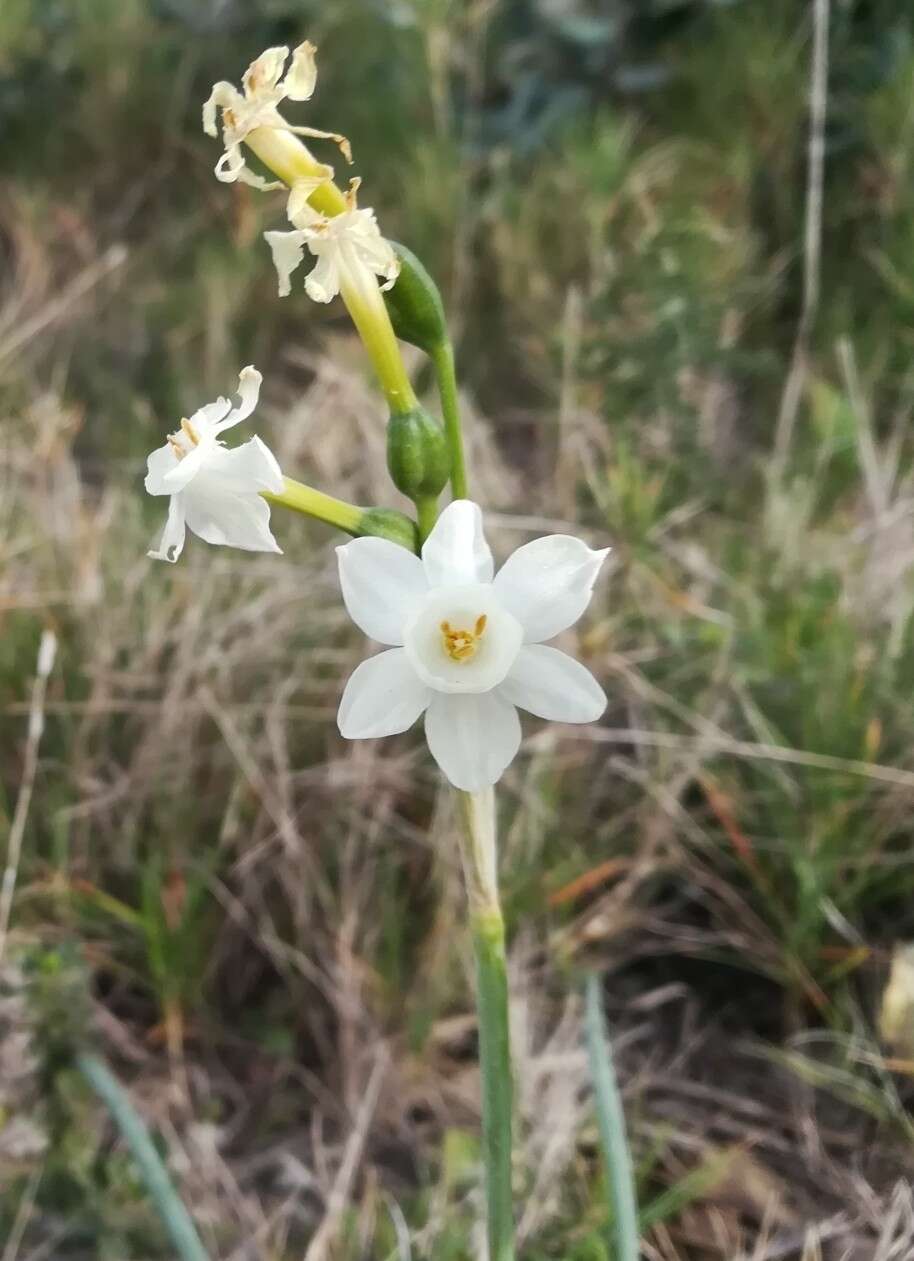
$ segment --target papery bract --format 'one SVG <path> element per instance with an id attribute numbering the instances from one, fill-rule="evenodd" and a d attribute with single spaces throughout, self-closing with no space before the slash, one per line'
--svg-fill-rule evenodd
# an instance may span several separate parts
<path id="1" fill-rule="evenodd" d="M 474 793 L 496 782 L 515 756 L 522 739 L 517 707 L 544 718 L 571 723 L 592 722 L 602 714 L 607 698 L 589 670 L 566 654 L 541 642 L 573 624 L 585 610 L 607 550 L 595 551 L 571 536 L 556 535 L 534 541 L 518 549 L 496 575 L 477 505 L 460 499 L 446 508 L 423 546 L 422 559 L 383 539 L 357 539 L 337 549 L 342 594 L 350 616 L 369 637 L 392 647 L 360 664 L 347 683 L 337 717 L 342 736 L 356 740 L 404 732 L 423 712 L 429 749 L 448 779 L 459 789 Z"/>

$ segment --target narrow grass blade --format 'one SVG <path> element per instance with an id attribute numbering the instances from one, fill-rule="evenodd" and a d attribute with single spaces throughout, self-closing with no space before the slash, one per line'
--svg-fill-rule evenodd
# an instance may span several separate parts
<path id="1" fill-rule="evenodd" d="M 613 1065 L 610 1043 L 602 1005 L 600 979 L 596 974 L 590 974 L 586 986 L 586 1032 L 609 1199 L 609 1211 L 614 1224 L 616 1241 L 615 1261 L 638 1261 L 639 1253 L 638 1213 L 632 1163 L 626 1133 L 624 1114 Z"/>
<path id="2" fill-rule="evenodd" d="M 133 1106 L 126 1092 L 102 1062 L 94 1055 L 83 1053 L 76 1057 L 77 1066 L 92 1087 L 109 1109 L 119 1130 L 129 1147 L 143 1180 L 181 1261 L 210 1261 L 189 1214 L 174 1187 L 145 1124 Z"/>

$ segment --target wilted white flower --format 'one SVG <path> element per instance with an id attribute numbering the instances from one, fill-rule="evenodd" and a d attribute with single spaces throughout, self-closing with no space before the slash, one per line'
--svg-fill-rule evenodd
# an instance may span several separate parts
<path id="1" fill-rule="evenodd" d="M 291 190 L 288 203 L 288 215 L 295 228 L 291 232 L 269 231 L 264 234 L 271 248 L 279 279 L 279 295 L 289 295 L 291 274 L 301 262 L 305 245 L 318 261 L 305 280 L 306 293 L 315 301 L 326 304 L 342 290 L 363 293 L 366 281 L 373 285 L 372 276 L 384 277 L 383 289 L 388 289 L 395 283 L 399 270 L 399 261 L 391 245 L 382 237 L 373 209 L 357 207 L 358 180 L 353 180 L 346 195 L 347 209 L 338 215 L 328 217 L 315 210 L 307 200 L 314 187 L 296 184 Z"/>
<path id="2" fill-rule="evenodd" d="M 332 140 L 339 145 L 346 159 L 352 161 L 349 145 L 345 137 L 307 127 L 290 125 L 276 108 L 283 100 L 308 101 L 313 94 L 316 82 L 315 46 L 306 40 L 294 50 L 287 69 L 288 48 L 283 46 L 268 49 L 249 66 L 243 77 L 241 93 L 227 81 L 217 82 L 203 108 L 203 129 L 209 135 L 217 137 L 217 109 L 221 109 L 225 150 L 215 168 L 216 177 L 225 182 L 241 181 L 262 189 L 283 188 L 280 182 L 268 183 L 246 167 L 241 143 L 257 128 L 278 130 L 315 138 Z M 310 192 L 326 179 L 332 178 L 333 170 L 325 165 L 310 182 Z"/>
<path id="3" fill-rule="evenodd" d="M 522 736 L 516 706 L 545 719 L 576 723 L 595 721 L 605 709 L 606 695 L 588 670 L 570 656 L 543 643 L 577 621 L 589 604 L 593 586 L 607 551 L 594 551 L 573 536 L 547 536 L 518 548 L 495 576 L 492 556 L 484 536 L 480 509 L 468 500 L 457 500 L 445 509 L 423 546 L 421 559 L 390 541 L 375 537 L 359 538 L 337 549 L 342 593 L 349 614 L 366 635 L 392 648 L 364 661 L 347 681 L 337 719 L 342 736 L 355 740 L 405 732 L 423 712 L 428 746 L 441 769 L 457 788 L 474 793 L 496 782 L 515 756 Z"/>
<path id="4" fill-rule="evenodd" d="M 182 419 L 179 429 L 168 437 L 167 442 L 148 457 L 145 487 L 149 494 L 171 496 L 167 521 L 158 549 L 148 552 L 152 558 L 176 561 L 183 549 L 187 527 L 206 542 L 255 551 L 281 552 L 269 527 L 270 508 L 259 492 L 281 493 L 285 482 L 275 457 L 258 436 L 230 450 L 221 440 L 220 434 L 250 416 L 257 404 L 262 376 L 253 366 L 247 366 L 239 375 L 239 405 L 235 407 L 224 396 L 201 408 L 188 419 Z"/>

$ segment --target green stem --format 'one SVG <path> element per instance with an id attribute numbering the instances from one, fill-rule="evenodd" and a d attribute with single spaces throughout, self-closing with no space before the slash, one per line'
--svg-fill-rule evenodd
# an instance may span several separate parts
<path id="1" fill-rule="evenodd" d="M 512 1261 L 514 1254 L 514 1226 L 512 1200 L 512 1092 L 508 1014 L 508 993 L 503 919 L 501 915 L 471 916 L 471 928 L 476 956 L 480 1067 L 482 1080 L 483 1139 L 485 1152 L 489 1255 L 492 1261 Z"/>
<path id="2" fill-rule="evenodd" d="M 290 478 L 285 477 L 283 493 L 261 492 L 263 497 L 272 504 L 280 505 L 302 514 L 325 522 L 353 535 L 360 534 L 360 524 L 365 514 L 364 509 L 327 495 Z"/>
<path id="3" fill-rule="evenodd" d="M 95 1092 L 107 1106 L 137 1165 L 141 1176 L 181 1261 L 210 1261 L 191 1218 L 175 1189 L 146 1127 L 123 1088 L 102 1062 L 94 1055 L 81 1053 L 76 1056 L 76 1064 Z"/>
<path id="4" fill-rule="evenodd" d="M 341 276 L 340 294 L 365 347 L 392 412 L 403 415 L 417 406 L 417 400 L 407 373 L 390 317 L 375 275 L 360 261 L 354 260 Z"/>
<path id="5" fill-rule="evenodd" d="M 589 974 L 586 987 L 586 1032 L 610 1204 L 610 1209 L 616 1237 L 616 1261 L 639 1261 L 639 1233 L 636 1191 L 630 1151 L 627 1139 L 624 1112 L 613 1065 L 611 1047 L 602 1004 L 600 978 L 595 974 Z"/>
<path id="6" fill-rule="evenodd" d="M 420 543 L 424 543 L 434 526 L 438 515 L 438 505 L 437 496 L 420 498 L 415 501 L 419 531 Z"/>
<path id="7" fill-rule="evenodd" d="M 392 509 L 359 507 L 327 495 L 285 476 L 282 493 L 260 492 L 267 501 L 326 523 L 356 537 L 374 536 L 385 538 L 418 554 L 421 543 L 416 523 L 400 511 Z"/>
<path id="8" fill-rule="evenodd" d="M 504 924 L 498 897 L 496 866 L 494 792 L 490 789 L 480 794 L 459 793 L 464 819 L 462 855 L 470 907 L 470 923 L 476 962 L 478 1020 L 489 1261 L 514 1261 L 514 1223 L 512 1197 L 512 1077 L 510 1051 L 508 994 Z"/>
<path id="9" fill-rule="evenodd" d="M 468 497 L 467 477 L 458 397 L 453 348 L 450 342 L 446 340 L 436 346 L 431 356 L 435 370 L 445 429 L 451 457 L 451 481 L 454 497 L 460 499 Z"/>
<path id="10" fill-rule="evenodd" d="M 291 187 L 296 181 L 320 174 L 323 168 L 306 147 L 294 134 L 284 130 L 265 127 L 255 129 L 246 138 L 245 142 L 261 161 L 281 180 Z M 345 196 L 335 183 L 327 180 L 314 190 L 307 200 L 321 213 L 331 218 L 345 211 L 347 207 Z"/>

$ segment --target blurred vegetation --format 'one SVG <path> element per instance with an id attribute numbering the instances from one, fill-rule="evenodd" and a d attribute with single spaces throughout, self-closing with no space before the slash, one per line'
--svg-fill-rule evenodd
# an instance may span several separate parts
<path id="1" fill-rule="evenodd" d="M 820 293 L 792 444 L 782 468 L 771 457 L 802 308 L 812 10 L 794 0 L 334 0 L 3 0 L 0 24 L 0 829 L 11 819 L 21 774 L 29 688 L 42 624 L 61 638 L 22 866 L 4 1019 L 32 1049 L 44 1138 L 12 1153 L 0 1134 L 0 1237 L 28 1210 L 22 1256 L 50 1238 L 54 1258 L 168 1256 L 125 1154 L 59 1051 L 60 984 L 89 996 L 95 1033 L 171 1144 L 214 1257 L 298 1257 L 319 1220 L 378 1046 L 392 1052 L 392 1075 L 335 1237 L 338 1258 L 405 1256 L 471 1256 L 477 1145 L 460 886 L 434 777 L 412 737 L 371 752 L 341 748 L 332 720 L 341 677 L 361 648 L 338 614 L 325 532 L 281 522 L 287 567 L 190 548 L 176 571 L 143 560 L 160 508 L 142 497 L 143 458 L 175 417 L 222 391 L 252 361 L 268 380 L 268 418 L 286 453 L 362 503 L 377 495 L 365 366 L 339 312 L 281 300 L 260 233 L 282 219 L 282 200 L 212 179 L 218 148 L 200 132 L 199 109 L 214 79 L 235 79 L 263 47 L 307 36 L 320 46 L 320 83 L 306 121 L 351 136 L 365 196 L 389 234 L 415 250 L 445 289 L 474 433 L 480 498 L 518 516 L 575 521 L 615 547 L 615 570 L 583 629 L 581 647 L 613 698 L 595 735 L 535 734 L 503 792 L 505 890 L 530 1047 L 520 1050 L 523 1137 L 517 1175 L 528 1261 L 609 1261 L 595 1134 L 568 1006 L 582 963 L 602 967 L 630 1108 L 645 1218 L 672 1258 L 730 1257 L 760 1233 L 770 1192 L 789 1228 L 887 1199 L 910 1159 L 910 1047 L 880 1049 L 875 1021 L 890 950 L 914 936 L 910 802 L 914 779 L 914 499 L 910 421 L 914 392 L 914 20 L 908 0 L 832 0 Z M 568 1075 L 564 1096 L 538 1056 Z M 0 1095 L 0 1122 L 15 1119 L 17 1103 Z"/>

